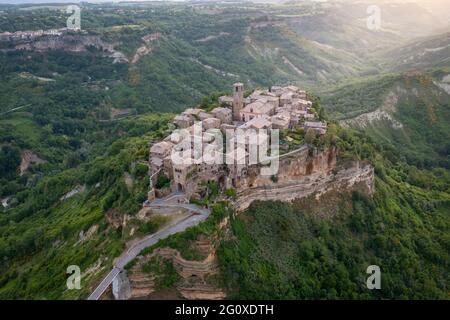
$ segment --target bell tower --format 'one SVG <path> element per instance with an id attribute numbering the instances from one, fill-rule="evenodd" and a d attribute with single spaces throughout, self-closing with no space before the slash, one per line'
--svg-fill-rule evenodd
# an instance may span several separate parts
<path id="1" fill-rule="evenodd" d="M 233 86 L 233 105 L 232 109 L 233 113 L 233 120 L 238 121 L 240 120 L 239 114 L 242 109 L 244 105 L 243 88 L 243 84 L 241 83 L 235 83 Z"/>

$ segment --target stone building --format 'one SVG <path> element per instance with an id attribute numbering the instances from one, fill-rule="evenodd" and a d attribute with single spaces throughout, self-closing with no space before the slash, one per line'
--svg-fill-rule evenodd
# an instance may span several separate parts
<path id="1" fill-rule="evenodd" d="M 279 113 L 273 116 L 272 116 L 271 120 L 272 124 L 272 128 L 281 130 L 288 129 L 292 126 L 291 119 L 291 115 L 288 113 Z"/>
<path id="2" fill-rule="evenodd" d="M 264 116 L 270 116 L 274 114 L 275 108 L 273 104 L 268 102 L 264 100 L 261 101 L 259 100 L 256 101 L 251 103 L 246 106 L 240 111 L 239 116 L 239 120 L 243 122 L 247 122 L 252 120 L 252 119 Z"/>
<path id="3" fill-rule="evenodd" d="M 233 86 L 233 105 L 232 109 L 233 113 L 233 120 L 238 121 L 239 121 L 240 113 L 244 106 L 243 85 L 242 83 L 235 83 Z"/>
<path id="4" fill-rule="evenodd" d="M 232 110 L 227 108 L 223 108 L 219 107 L 221 108 L 216 108 L 211 111 L 211 113 L 213 116 L 221 121 L 221 123 L 228 124 L 232 124 L 233 122 L 233 117 Z"/>
<path id="5" fill-rule="evenodd" d="M 318 121 L 316 122 L 306 121 L 304 125 L 305 130 L 312 129 L 322 135 L 326 133 L 327 129 L 327 124 L 323 122 Z"/>
<path id="6" fill-rule="evenodd" d="M 217 182 L 221 190 L 228 188 L 243 188 L 255 185 L 255 178 L 263 164 L 254 161 L 250 154 L 256 150 L 260 162 L 260 149 L 263 145 L 267 152 L 266 146 L 270 145 L 270 131 L 274 129 L 289 129 L 301 125 L 306 129 L 312 129 L 322 134 L 326 133 L 327 126 L 324 122 L 313 121 L 312 102 L 307 99 L 306 92 L 294 86 L 281 87 L 276 85 L 267 90 L 256 90 L 247 98 L 242 97 L 244 88 L 242 83 L 234 83 L 233 88 L 233 96 L 220 96 L 219 101 L 220 106 L 209 112 L 196 108 L 189 108 L 179 115 L 175 117 L 174 122 L 178 128 L 184 129 L 185 137 L 172 135 L 161 142 L 155 144 L 150 148 L 151 180 L 155 179 L 155 172 L 163 170 L 171 180 L 171 192 L 183 192 L 187 199 L 198 196 L 198 192 L 204 184 L 213 181 Z M 174 161 L 173 155 L 178 155 L 191 161 Z M 150 190 L 148 200 L 152 201 L 155 197 L 155 191 Z M 244 132 L 244 141 L 237 141 L 238 133 Z M 261 131 L 267 133 L 265 136 L 258 133 L 257 139 L 249 136 Z M 218 140 L 216 135 L 221 132 L 220 138 L 224 140 Z M 201 121 L 201 127 L 195 123 Z M 253 178 L 248 177 L 250 172 Z"/>
<path id="7" fill-rule="evenodd" d="M 221 107 L 227 107 L 232 108 L 233 104 L 233 97 L 227 96 L 220 96 L 218 100 Z"/>
<path id="8" fill-rule="evenodd" d="M 162 141 L 151 146 L 150 151 L 150 165 L 152 172 L 155 172 L 159 170 L 163 167 L 165 158 L 170 155 L 170 154 L 172 150 L 173 146 L 172 142 Z"/>
<path id="9" fill-rule="evenodd" d="M 195 120 L 193 116 L 187 114 L 181 113 L 183 114 L 177 115 L 174 119 L 174 124 L 179 128 L 187 128 L 193 125 Z"/>
<path id="10" fill-rule="evenodd" d="M 219 119 L 215 118 L 209 118 L 202 121 L 202 122 L 204 130 L 215 129 L 219 129 L 221 124 L 221 122 Z"/>

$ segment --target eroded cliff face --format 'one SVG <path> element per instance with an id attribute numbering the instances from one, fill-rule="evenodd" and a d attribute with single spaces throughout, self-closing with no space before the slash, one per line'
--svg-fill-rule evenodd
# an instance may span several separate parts
<path id="1" fill-rule="evenodd" d="M 216 300 L 225 298 L 225 292 L 215 282 L 215 278 L 219 272 L 217 257 L 215 248 L 209 240 L 197 240 L 193 245 L 206 257 L 202 260 L 188 260 L 183 258 L 178 250 L 170 248 L 161 248 L 157 249 L 151 254 L 141 257 L 138 262 L 129 272 L 129 277 L 131 289 L 131 299 L 159 299 L 160 290 L 156 284 L 156 274 L 151 272 L 144 272 L 144 265 L 152 259 L 157 258 L 161 258 L 172 263 L 179 277 L 179 279 L 172 289 L 175 293 L 175 297 L 189 299 L 211 299 Z"/>
<path id="2" fill-rule="evenodd" d="M 240 192 L 247 190 L 251 188 L 268 187 L 292 183 L 295 183 L 307 176 L 319 173 L 326 175 L 336 166 L 336 148 L 330 148 L 322 152 L 313 151 L 307 147 L 305 147 L 296 152 L 286 156 L 280 155 L 279 168 L 276 175 L 272 176 L 267 176 L 261 175 L 259 169 L 255 168 L 249 170 L 247 181 L 237 191 Z"/>
<path id="3" fill-rule="evenodd" d="M 129 58 L 122 52 L 116 49 L 119 43 L 109 41 L 96 34 L 78 33 L 65 33 L 61 35 L 47 35 L 31 39 L 17 39 L 13 40 L 14 45 L 14 49 L 0 49 L 5 52 L 17 50 L 42 51 L 53 50 L 61 50 L 69 52 L 83 52 L 93 47 L 102 51 L 104 57 L 108 57 L 113 59 L 113 63 L 129 63 L 132 65 L 136 64 L 141 58 L 151 53 L 159 44 L 158 40 L 164 36 L 158 32 L 148 34 L 142 37 L 142 45 L 136 49 L 135 53 Z"/>
<path id="4" fill-rule="evenodd" d="M 362 184 L 368 193 L 374 192 L 374 169 L 370 164 L 357 161 L 349 162 L 339 165 L 337 163 L 337 150 L 333 147 L 321 152 L 313 151 L 306 148 L 297 153 L 280 159 L 280 166 L 277 175 L 271 176 L 262 176 L 254 172 L 249 172 L 249 177 L 246 186 L 237 190 L 237 198 L 235 207 L 238 212 L 245 210 L 254 200 L 277 200 L 289 202 L 315 194 L 316 198 L 320 198 L 321 195 L 331 190 L 347 189 L 351 188 L 357 184 Z"/>
<path id="5" fill-rule="evenodd" d="M 37 51 L 58 50 L 62 50 L 70 52 L 84 52 L 90 47 L 94 47 L 100 50 L 102 50 L 105 56 L 113 58 L 115 63 L 122 62 L 128 62 L 128 58 L 121 52 L 114 49 L 115 44 L 106 42 L 98 35 L 70 34 L 66 34 L 61 36 L 48 36 L 40 38 L 36 40 L 32 40 L 21 43 L 15 45 L 15 50 L 30 50 Z"/>

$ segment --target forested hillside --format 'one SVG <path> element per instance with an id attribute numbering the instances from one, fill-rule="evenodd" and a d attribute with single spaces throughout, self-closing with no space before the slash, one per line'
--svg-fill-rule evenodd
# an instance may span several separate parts
<path id="1" fill-rule="evenodd" d="M 429 68 L 448 67 L 450 60 L 450 33 L 444 33 L 442 34 L 425 37 L 415 40 L 408 44 L 386 52 L 383 57 L 391 69 L 396 70 L 408 70 L 416 68 Z"/>
<path id="2" fill-rule="evenodd" d="M 373 78 L 358 82 L 357 81 L 324 93 L 322 101 L 326 110 L 335 117 L 342 119 L 342 124 L 364 131 L 387 150 L 386 156 L 391 159 L 400 157 L 406 161 L 421 168 L 431 168 L 438 167 L 449 168 L 450 136 L 450 129 L 448 125 L 450 118 L 450 93 L 448 85 L 448 69 L 438 69 L 427 73 L 416 71 Z"/>
<path id="3" fill-rule="evenodd" d="M 148 143 L 154 139 L 160 139 L 165 132 L 166 124 L 171 115 L 156 114 L 114 124 L 97 137 L 105 140 L 96 146 L 95 156 L 73 168 L 64 170 L 58 173 L 38 178 L 34 175 L 26 175 L 20 179 L 29 181 L 26 189 L 16 193 L 16 202 L 13 208 L 3 213 L 0 218 L 0 251 L 2 270 L 0 277 L 0 297 L 5 298 L 39 299 L 74 298 L 87 295 L 89 287 L 84 285 L 82 291 L 68 291 L 65 285 L 66 269 L 68 265 L 79 265 L 85 272 L 83 276 L 86 284 L 97 279 L 101 271 L 111 266 L 113 258 L 121 254 L 126 242 L 141 234 L 130 230 L 143 228 L 143 222 L 135 217 L 147 195 L 148 185 L 148 170 L 146 162 L 148 158 Z M 156 231 L 163 221 L 156 220 L 153 227 L 148 230 Z"/>

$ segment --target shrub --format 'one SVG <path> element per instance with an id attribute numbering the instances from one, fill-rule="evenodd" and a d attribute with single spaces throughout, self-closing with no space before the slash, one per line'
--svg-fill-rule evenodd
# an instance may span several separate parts
<path id="1" fill-rule="evenodd" d="M 225 194 L 227 197 L 234 198 L 236 197 L 236 190 L 234 188 L 230 188 L 225 190 Z"/>
<path id="2" fill-rule="evenodd" d="M 162 189 L 170 186 L 170 179 L 162 172 L 160 172 L 157 178 L 157 181 L 155 187 L 158 189 Z"/>

